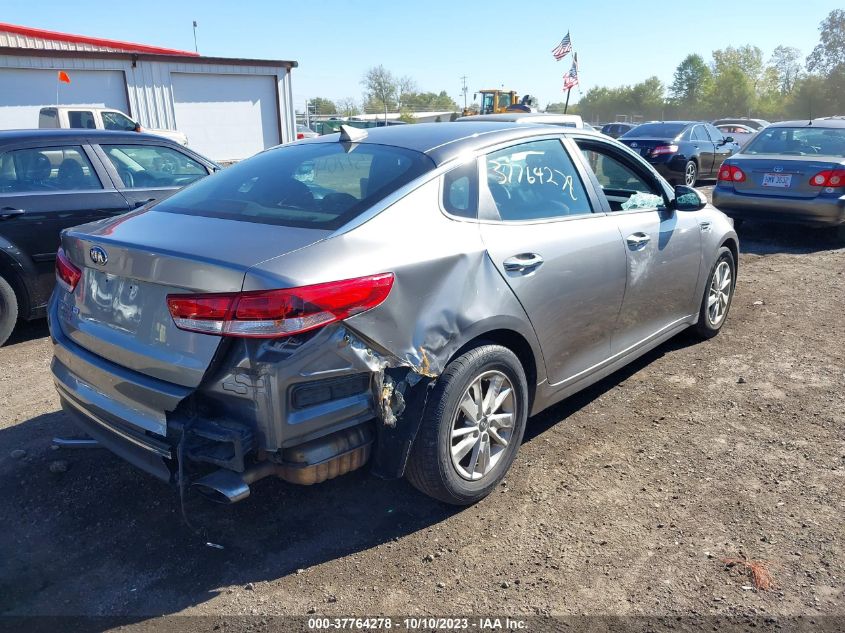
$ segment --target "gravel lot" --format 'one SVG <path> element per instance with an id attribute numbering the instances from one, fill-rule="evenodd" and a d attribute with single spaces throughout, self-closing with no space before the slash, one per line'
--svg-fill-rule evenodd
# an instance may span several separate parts
<path id="1" fill-rule="evenodd" d="M 747 225 L 740 232 L 742 253 L 735 301 L 721 336 L 703 344 L 681 335 L 605 381 L 532 419 L 516 464 L 499 491 L 474 507 L 460 510 L 431 501 L 402 481 L 382 482 L 362 471 L 309 489 L 264 479 L 246 502 L 225 508 L 191 497 L 186 506 L 196 533 L 184 525 L 174 492 L 104 451 L 50 450 L 51 436 L 75 432 L 60 411 L 48 371 L 50 352 L 44 321 L 23 326 L 0 354 L 0 615 L 131 614 L 141 621 L 160 614 L 337 614 L 482 614 L 845 615 L 843 529 L 845 515 L 845 238 L 805 229 Z M 722 563 L 723 556 L 767 561 L 776 586 L 772 591 L 756 591 L 747 575 Z"/>

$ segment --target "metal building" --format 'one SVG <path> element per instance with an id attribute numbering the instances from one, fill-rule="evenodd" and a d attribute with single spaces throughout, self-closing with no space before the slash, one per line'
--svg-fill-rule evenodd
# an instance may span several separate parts
<path id="1" fill-rule="evenodd" d="M 292 101 L 291 70 L 298 64 L 294 61 L 242 59 L 206 57 L 190 52 L 43 30 L 0 23 L 0 129 L 37 128 L 39 111 L 43 106 L 60 105 L 116 108 L 147 127 L 178 130 L 187 135 L 190 147 L 218 161 L 242 159 L 268 147 L 295 139 L 295 118 Z M 58 71 L 65 71 L 71 83 L 60 82 L 57 77 Z"/>

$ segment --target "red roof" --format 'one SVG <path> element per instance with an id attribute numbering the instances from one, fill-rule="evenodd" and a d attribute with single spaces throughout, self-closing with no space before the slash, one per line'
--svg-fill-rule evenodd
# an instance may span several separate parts
<path id="1" fill-rule="evenodd" d="M 109 48 L 129 52 L 165 55 L 172 55 L 198 57 L 198 53 L 194 52 L 146 45 L 107 39 L 70 34 L 9 24 L 0 22 L 0 31 L 8 32 L 30 37 Z"/>

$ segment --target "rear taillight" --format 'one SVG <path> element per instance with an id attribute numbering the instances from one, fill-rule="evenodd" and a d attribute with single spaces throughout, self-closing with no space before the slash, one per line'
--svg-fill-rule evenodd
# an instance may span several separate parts
<path id="1" fill-rule="evenodd" d="M 73 292 L 82 276 L 82 272 L 67 256 L 61 247 L 57 252 L 55 268 L 55 272 L 57 283 L 68 292 Z"/>
<path id="2" fill-rule="evenodd" d="M 743 182 L 746 180 L 746 176 L 740 168 L 734 165 L 723 164 L 719 173 L 718 180 L 724 182 Z"/>
<path id="3" fill-rule="evenodd" d="M 296 136 L 297 140 L 301 140 L 305 138 L 305 137 L 304 133 L 299 132 Z"/>
<path id="4" fill-rule="evenodd" d="M 810 186 L 827 187 L 841 187 L 845 186 L 845 169 L 835 169 L 831 170 L 825 170 L 818 173 L 811 178 L 809 182 Z"/>
<path id="5" fill-rule="evenodd" d="M 269 338 L 287 336 L 315 329 L 376 307 L 386 299 L 392 287 L 394 276 L 391 272 L 378 275 L 287 289 L 233 293 L 168 295 L 167 304 L 176 325 L 179 329 L 224 336 Z"/>
<path id="6" fill-rule="evenodd" d="M 673 145 L 662 145 L 654 147 L 651 151 L 651 156 L 658 156 L 662 155 L 673 154 L 677 152 L 679 148 L 677 145 L 671 144 Z"/>

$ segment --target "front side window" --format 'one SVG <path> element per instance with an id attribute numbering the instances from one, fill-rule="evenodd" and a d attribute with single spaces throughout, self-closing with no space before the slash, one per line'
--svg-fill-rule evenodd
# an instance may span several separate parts
<path id="1" fill-rule="evenodd" d="M 715 127 L 709 124 L 705 126 L 711 140 L 715 143 L 719 144 L 723 143 L 724 139 L 722 132 Z"/>
<path id="2" fill-rule="evenodd" d="M 90 162 L 81 147 L 74 146 L 51 147 L 13 150 L 0 154 L 0 192 L 6 193 L 31 192 L 57 192 L 102 189 L 102 186 Z"/>
<path id="3" fill-rule="evenodd" d="M 136 123 L 120 112 L 108 111 L 103 111 L 101 114 L 104 129 L 108 130 L 125 131 L 135 131 Z"/>
<path id="4" fill-rule="evenodd" d="M 696 141 L 707 141 L 709 140 L 701 125 L 697 125 L 692 128 L 691 136 L 691 140 Z"/>
<path id="5" fill-rule="evenodd" d="M 103 150 L 116 170 L 125 188 L 151 188 L 182 187 L 208 175 L 207 169 L 200 163 L 180 152 L 170 147 L 141 144 L 137 145 L 126 144 L 122 145 L 101 145 Z"/>
<path id="6" fill-rule="evenodd" d="M 494 152 L 485 157 L 487 187 L 502 221 L 522 221 L 557 218 L 592 213 L 592 208 L 578 173 L 560 141 L 552 139 L 529 142 Z"/>
<path id="7" fill-rule="evenodd" d="M 660 189 L 656 183 L 645 177 L 643 173 L 625 159 L 601 145 L 586 141 L 578 140 L 576 141 L 586 160 L 593 170 L 612 211 L 622 211 L 640 209 L 654 209 L 664 206 L 665 203 Z"/>
<path id="8" fill-rule="evenodd" d="M 162 211 L 286 226 L 332 230 L 340 227 L 404 185 L 436 167 L 434 162 L 424 154 L 396 147 L 365 143 L 355 144 L 328 142 L 305 144 L 293 144 L 266 151 L 226 169 L 175 194 L 155 208 Z"/>
<path id="9" fill-rule="evenodd" d="M 96 129 L 96 125 L 93 112 L 89 111 L 68 111 L 69 127 L 79 129 Z"/>

